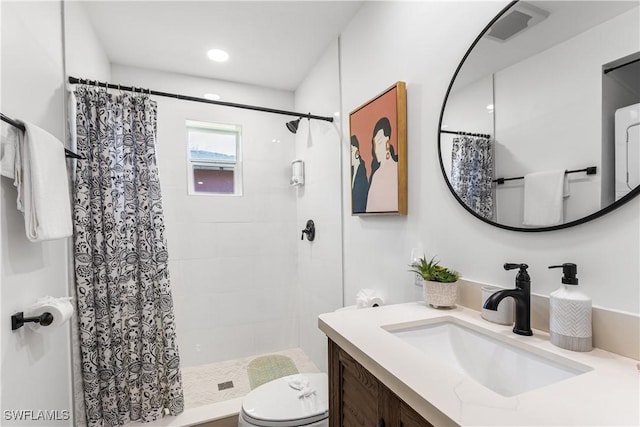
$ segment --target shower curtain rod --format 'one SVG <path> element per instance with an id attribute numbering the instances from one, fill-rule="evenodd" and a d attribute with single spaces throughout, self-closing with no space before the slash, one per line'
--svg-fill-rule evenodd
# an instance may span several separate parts
<path id="1" fill-rule="evenodd" d="M 453 134 L 457 135 L 468 136 L 484 138 L 489 139 L 491 138 L 491 134 L 474 133 L 458 131 L 453 131 L 441 130 L 441 133 Z"/>
<path id="2" fill-rule="evenodd" d="M 326 121 L 333 122 L 333 117 L 320 116 L 307 113 L 303 113 L 274 109 L 263 107 L 236 103 L 212 100 L 185 95 L 175 94 L 148 89 L 136 88 L 132 86 L 126 86 L 92 80 L 82 79 L 69 76 L 69 83 L 74 84 L 82 84 L 134 92 L 140 92 L 151 95 L 160 96 L 183 100 L 199 102 L 237 108 L 266 112 L 271 113 Z"/>
<path id="3" fill-rule="evenodd" d="M 0 113 L 0 119 L 6 123 L 10 125 L 15 127 L 23 132 L 27 131 L 26 130 L 25 126 L 18 122 L 10 118 L 2 113 Z M 70 158 L 79 159 L 83 159 L 85 158 L 65 148 L 64 150 L 65 154 L 65 157 Z"/>

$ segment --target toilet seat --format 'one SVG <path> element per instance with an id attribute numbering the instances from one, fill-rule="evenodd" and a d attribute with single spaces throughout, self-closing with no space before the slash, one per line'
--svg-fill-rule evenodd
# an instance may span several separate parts
<path id="1" fill-rule="evenodd" d="M 241 416 L 250 424 L 263 427 L 289 427 L 309 425 L 323 420 L 328 417 L 328 376 L 322 372 L 315 374 L 299 374 L 280 378 L 264 384 L 251 391 L 243 400 L 241 411 Z M 290 380 L 301 375 L 309 380 L 309 389 L 316 391 L 307 397 L 299 397 L 301 392 L 289 386 Z"/>

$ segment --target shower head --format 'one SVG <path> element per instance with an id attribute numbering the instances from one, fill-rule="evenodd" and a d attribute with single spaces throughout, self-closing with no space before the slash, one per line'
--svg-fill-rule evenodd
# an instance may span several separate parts
<path id="1" fill-rule="evenodd" d="M 298 129 L 299 124 L 301 119 L 301 117 L 299 118 L 286 123 L 286 126 L 287 128 L 291 133 L 296 134 Z"/>

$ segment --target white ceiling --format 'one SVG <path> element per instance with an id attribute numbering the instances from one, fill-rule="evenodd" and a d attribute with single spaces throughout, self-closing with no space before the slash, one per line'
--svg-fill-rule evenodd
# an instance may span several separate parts
<path id="1" fill-rule="evenodd" d="M 177 1 L 86 1 L 85 6 L 90 20 L 109 58 L 112 63 L 160 70 L 294 91 L 323 53 L 355 14 L 362 1 Z M 222 48 L 230 54 L 230 60 L 224 63 L 214 63 L 205 55 L 211 48 Z"/>

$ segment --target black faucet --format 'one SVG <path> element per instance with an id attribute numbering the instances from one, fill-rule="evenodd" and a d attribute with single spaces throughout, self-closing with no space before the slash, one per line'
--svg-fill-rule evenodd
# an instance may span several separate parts
<path id="1" fill-rule="evenodd" d="M 504 263 L 504 269 L 509 270 L 518 268 L 520 269 L 515 279 L 516 289 L 501 290 L 494 293 L 485 301 L 483 308 L 496 311 L 500 302 L 505 297 L 510 297 L 514 298 L 516 304 L 515 323 L 513 330 L 514 334 L 529 336 L 533 335 L 530 325 L 530 277 L 527 271 L 528 265 L 524 264 Z"/>

